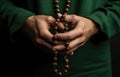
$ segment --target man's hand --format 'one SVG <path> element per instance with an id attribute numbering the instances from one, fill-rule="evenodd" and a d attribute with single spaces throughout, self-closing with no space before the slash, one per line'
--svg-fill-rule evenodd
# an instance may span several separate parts
<path id="1" fill-rule="evenodd" d="M 87 40 L 98 31 L 98 29 L 96 25 L 92 20 L 82 17 L 75 15 L 66 15 L 65 20 L 66 18 L 67 23 L 68 22 L 72 24 L 70 25 L 74 27 L 74 29 L 68 32 L 62 33 L 58 33 L 55 35 L 55 39 L 62 41 L 68 41 L 69 39 L 69 43 L 70 41 L 68 48 L 70 49 L 68 50 L 69 54 L 71 54 L 72 56 L 73 52 L 74 51 L 81 46 L 84 45 Z M 53 47 L 53 51 L 57 51 L 55 50 L 60 51 L 64 51 L 66 49 L 64 44 L 60 44 L 62 45 L 57 45 Z"/>
<path id="2" fill-rule="evenodd" d="M 43 48 L 48 50 L 52 50 L 53 45 L 51 44 L 52 42 L 53 33 L 52 35 L 49 31 L 49 28 L 50 30 L 51 26 L 54 26 L 55 19 L 51 16 L 39 15 L 35 15 L 37 16 L 32 16 L 27 19 L 25 23 L 25 24 L 22 29 L 32 40 L 35 44 L 36 45 L 38 46 L 36 47 Z"/>

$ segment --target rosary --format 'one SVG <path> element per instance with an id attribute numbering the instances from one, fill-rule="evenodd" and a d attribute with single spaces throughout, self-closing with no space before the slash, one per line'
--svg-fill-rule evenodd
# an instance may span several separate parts
<path id="1" fill-rule="evenodd" d="M 69 40 L 66 42 L 65 42 L 64 46 L 67 48 L 63 51 L 61 52 L 65 54 L 60 54 L 60 52 L 56 51 L 54 51 L 53 61 L 52 66 L 53 64 L 53 69 L 57 76 L 58 75 L 60 77 L 62 77 L 63 73 L 67 73 L 69 69 L 70 65 L 69 64 L 68 53 L 69 47 L 68 49 L 69 44 Z M 57 15 L 55 24 L 56 26 L 54 28 L 55 32 L 53 38 L 53 44 L 56 45 L 58 41 L 55 39 L 55 34 L 58 33 L 59 33 L 58 28 L 57 26 L 59 22 L 62 22 L 65 28 L 65 29 L 61 31 L 63 33 L 68 31 L 69 30 L 68 23 L 69 22 L 65 21 L 65 15 L 67 15 L 70 5 L 71 0 L 66 0 L 66 4 L 65 7 L 64 12 L 61 17 L 59 17 L 60 11 L 59 4 L 59 0 L 54 0 L 55 8 L 56 15 Z M 64 70 L 60 70 L 58 67 L 58 56 L 59 54 L 63 56 L 64 60 L 63 64 L 64 63 L 65 63 L 63 69 Z"/>

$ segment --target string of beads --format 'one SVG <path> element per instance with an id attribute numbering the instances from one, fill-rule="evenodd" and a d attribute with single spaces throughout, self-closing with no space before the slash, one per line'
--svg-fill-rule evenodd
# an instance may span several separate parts
<path id="1" fill-rule="evenodd" d="M 67 43 L 66 41 L 64 46 L 66 47 L 65 51 L 63 51 L 61 52 L 65 54 L 59 54 L 63 56 L 65 64 L 63 70 L 59 70 L 58 65 L 58 58 L 59 52 L 57 51 L 54 52 L 53 63 L 52 63 L 54 71 L 59 77 L 62 77 L 63 73 L 63 72 L 67 73 L 69 69 L 70 65 L 70 63 L 68 57 L 68 52 L 66 52 L 70 49 L 68 47 L 69 45 L 69 41 L 67 41 Z M 58 23 L 61 22 L 64 24 L 65 28 L 65 29 L 60 32 L 64 33 L 62 32 L 67 32 L 69 30 L 68 25 L 68 24 L 65 20 L 65 15 L 67 15 L 69 10 L 71 0 L 66 0 L 66 3 L 65 7 L 64 12 L 61 17 L 59 17 L 60 11 L 59 0 L 54 0 L 55 8 L 56 16 L 57 14 L 55 25 L 56 25 L 55 28 L 55 34 L 54 35 L 57 33 L 58 33 Z M 56 46 L 57 43 L 57 40 L 54 38 L 55 36 L 53 36 L 53 42 Z"/>

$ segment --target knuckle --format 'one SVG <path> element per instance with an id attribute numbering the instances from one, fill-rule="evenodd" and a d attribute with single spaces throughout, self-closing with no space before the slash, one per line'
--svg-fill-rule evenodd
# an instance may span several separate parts
<path id="1" fill-rule="evenodd" d="M 77 15 L 72 15 L 72 18 L 75 19 L 76 19 Z"/>
<path id="2" fill-rule="evenodd" d="M 84 32 L 81 28 L 79 31 L 79 32 L 81 35 L 85 33 Z"/>
<path id="3" fill-rule="evenodd" d="M 52 16 L 48 16 L 47 19 L 48 21 L 54 18 Z"/>
<path id="4" fill-rule="evenodd" d="M 36 14 L 35 19 L 38 20 L 42 17 L 41 16 L 37 16 Z"/>

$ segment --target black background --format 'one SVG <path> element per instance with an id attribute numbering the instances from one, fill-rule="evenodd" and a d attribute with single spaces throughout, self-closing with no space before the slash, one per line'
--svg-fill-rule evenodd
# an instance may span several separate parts
<path id="1" fill-rule="evenodd" d="M 120 77 L 120 32 L 119 34 L 112 38 L 111 41 L 111 46 L 112 52 L 111 50 L 112 60 L 112 65 L 113 77 Z"/>

